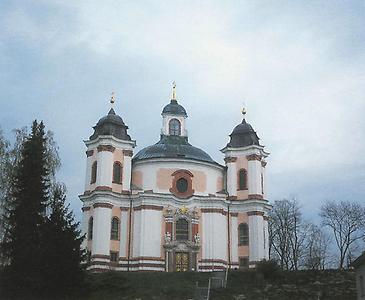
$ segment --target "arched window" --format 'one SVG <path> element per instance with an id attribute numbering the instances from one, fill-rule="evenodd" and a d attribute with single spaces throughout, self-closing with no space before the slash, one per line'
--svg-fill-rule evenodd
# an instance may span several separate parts
<path id="1" fill-rule="evenodd" d="M 91 175 L 91 180 L 90 182 L 91 184 L 96 182 L 97 172 L 97 163 L 96 161 L 92 164 Z"/>
<path id="2" fill-rule="evenodd" d="M 183 219 L 178 219 L 176 222 L 176 240 L 188 240 L 189 238 L 189 225 L 188 221 L 182 218 Z"/>
<path id="3" fill-rule="evenodd" d="M 113 183 L 116 183 L 121 184 L 122 182 L 122 167 L 120 162 L 114 162 L 113 167 Z"/>
<path id="4" fill-rule="evenodd" d="M 88 240 L 92 240 L 93 236 L 93 217 L 91 217 L 89 218 L 88 229 Z"/>
<path id="5" fill-rule="evenodd" d="M 239 189 L 239 190 L 243 190 L 247 189 L 247 171 L 244 169 L 240 169 L 242 170 L 239 170 L 238 178 L 239 182 L 238 181 Z"/>
<path id="6" fill-rule="evenodd" d="M 119 219 L 117 217 L 113 217 L 111 223 L 111 240 L 119 240 Z"/>
<path id="7" fill-rule="evenodd" d="M 171 135 L 175 135 L 179 136 L 181 133 L 181 125 L 179 121 L 180 120 L 175 119 L 171 119 L 169 122 L 169 134 Z"/>
<path id="8" fill-rule="evenodd" d="M 245 223 L 241 223 L 238 228 L 238 234 L 239 246 L 248 245 L 249 243 L 249 228 L 247 224 Z"/>

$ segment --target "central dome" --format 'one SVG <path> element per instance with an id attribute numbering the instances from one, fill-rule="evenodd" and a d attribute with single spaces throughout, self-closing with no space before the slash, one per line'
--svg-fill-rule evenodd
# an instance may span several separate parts
<path id="1" fill-rule="evenodd" d="M 147 159 L 158 158 L 181 158 L 190 159 L 194 160 L 207 162 L 217 164 L 207 153 L 200 149 L 189 144 L 187 137 L 177 136 L 169 136 L 161 135 L 160 141 L 154 145 L 149 146 L 141 150 L 137 153 L 133 159 L 134 161 L 138 161 Z"/>

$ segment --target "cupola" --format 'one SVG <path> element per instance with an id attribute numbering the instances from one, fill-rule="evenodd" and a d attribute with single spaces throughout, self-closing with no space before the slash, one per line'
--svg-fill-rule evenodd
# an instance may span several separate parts
<path id="1" fill-rule="evenodd" d="M 121 140 L 131 141 L 131 137 L 128 135 L 127 131 L 128 127 L 120 116 L 116 114 L 113 108 L 111 108 L 106 116 L 102 117 L 93 128 L 94 130 L 93 136 L 92 134 L 89 139 L 92 140 L 96 139 L 99 135 L 108 135 L 112 136 Z M 114 102 L 114 94 L 111 100 L 111 104 L 115 103 Z"/>
<path id="2" fill-rule="evenodd" d="M 244 147 L 254 145 L 259 145 L 259 138 L 254 130 L 250 124 L 246 122 L 245 117 L 246 113 L 245 109 L 242 110 L 243 118 L 243 119 L 241 123 L 236 126 L 230 135 L 230 141 L 227 145 L 227 147 Z"/>

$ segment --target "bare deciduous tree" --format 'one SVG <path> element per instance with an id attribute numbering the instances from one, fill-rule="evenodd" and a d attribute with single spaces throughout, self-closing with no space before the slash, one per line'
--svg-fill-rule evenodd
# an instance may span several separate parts
<path id="1" fill-rule="evenodd" d="M 352 246 L 357 241 L 365 237 L 365 208 L 355 202 L 343 201 L 339 202 L 329 201 L 324 204 L 321 208 L 320 215 L 322 219 L 322 225 L 330 227 L 334 236 L 336 245 L 339 251 L 339 269 L 343 269 L 346 261 L 346 257 Z"/>
<path id="2" fill-rule="evenodd" d="M 296 200 L 285 200 L 275 201 L 273 208 L 270 214 L 269 228 L 270 238 L 270 257 L 277 259 L 279 264 L 282 269 L 291 270 L 298 270 L 303 259 L 306 238 L 308 230 L 307 226 L 304 224 L 298 203 Z"/>
<path id="3" fill-rule="evenodd" d="M 309 269 L 316 270 L 321 270 L 325 269 L 328 263 L 329 253 L 329 248 L 330 240 L 328 236 L 319 226 L 310 223 L 308 231 L 306 247 L 305 256 L 305 267 Z"/>

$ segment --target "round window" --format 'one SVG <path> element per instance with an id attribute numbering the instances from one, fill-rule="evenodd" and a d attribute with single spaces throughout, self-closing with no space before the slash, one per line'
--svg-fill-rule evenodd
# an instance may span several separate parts
<path id="1" fill-rule="evenodd" d="M 188 189 L 188 183 L 186 179 L 185 178 L 182 178 L 178 179 L 176 183 L 176 187 L 178 191 L 178 192 L 183 193 L 185 193 Z"/>

